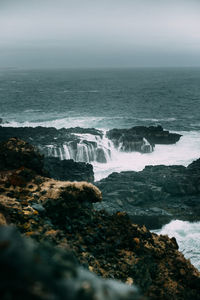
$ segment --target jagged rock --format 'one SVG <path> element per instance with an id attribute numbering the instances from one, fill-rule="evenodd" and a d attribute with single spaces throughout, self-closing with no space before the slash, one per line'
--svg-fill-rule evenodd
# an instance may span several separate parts
<path id="1" fill-rule="evenodd" d="M 76 161 L 81 161 L 88 162 L 97 161 L 103 163 L 107 162 L 107 159 L 110 155 L 109 149 L 102 143 L 103 132 L 94 128 L 82 128 L 78 127 L 65 129 L 66 128 L 58 129 L 52 127 L 48 128 L 39 126 L 35 128 L 29 127 L 13 128 L 15 127 L 4 127 L 0 126 L 0 141 L 4 141 L 9 138 L 16 136 L 38 147 L 41 152 L 46 156 L 51 156 L 58 157 L 62 159 L 72 159 Z M 108 131 L 106 135 L 114 143 L 115 147 L 120 149 L 122 151 L 138 151 L 144 153 L 152 152 L 155 144 L 171 144 L 176 142 L 182 137 L 178 134 L 166 132 L 161 126 L 154 127 L 152 126 L 148 127 L 138 126 L 130 129 L 113 129 Z"/>
<path id="2" fill-rule="evenodd" d="M 14 227 L 0 227 L 0 268 L 4 271 L 0 273 L 0 294 L 2 300 L 34 299 L 41 300 L 49 299 L 62 300 L 77 300 L 81 299 L 88 300 L 94 300 L 92 299 L 102 300 L 106 299 L 111 300 L 137 300 L 141 299 L 136 288 L 115 281 L 101 279 L 90 272 L 79 267 L 76 260 L 72 254 L 68 251 L 56 248 L 52 246 L 45 244 L 38 245 L 29 239 L 22 238 Z"/>
<path id="3" fill-rule="evenodd" d="M 200 203 L 199 199 L 200 193 L 200 176 L 199 159 L 197 162 L 193 163 L 187 168 L 183 166 L 148 166 L 142 171 L 138 172 L 130 171 L 118 173 L 113 173 L 105 179 L 95 183 L 99 187 L 102 192 L 103 200 L 101 204 L 97 204 L 95 207 L 99 209 L 105 209 L 110 212 L 115 212 L 121 210 L 126 211 L 131 217 L 133 221 L 139 224 L 144 224 L 149 228 L 159 228 L 168 222 L 173 219 L 178 219 L 192 221 L 200 221 Z"/>
<path id="4" fill-rule="evenodd" d="M 58 180 L 85 181 L 94 182 L 94 175 L 93 168 L 91 164 L 87 164 L 83 162 L 75 162 L 72 160 L 62 160 L 62 161 L 58 158 L 49 157 L 45 157 L 39 153 L 37 149 L 29 144 L 17 138 L 11 138 L 5 142 L 0 144 L 0 170 L 17 169 L 21 167 L 24 171 L 21 170 L 20 174 L 13 173 L 12 176 L 11 181 L 20 180 L 25 183 L 28 176 L 33 176 L 30 171 L 24 169 L 32 169 L 37 173 L 47 175 Z"/>
<path id="5" fill-rule="evenodd" d="M 102 145 L 97 146 L 97 140 L 103 138 L 103 132 L 94 128 L 82 128 L 78 127 L 72 128 L 66 128 L 58 129 L 51 127 L 43 127 L 39 126 L 35 128 L 29 127 L 21 127 L 17 128 L 13 127 L 4 127 L 0 126 L 0 141 L 5 141 L 11 137 L 16 136 L 21 139 L 39 148 L 40 152 L 47 156 L 53 156 L 58 157 L 62 159 L 73 159 L 76 161 L 81 161 L 90 162 L 95 160 L 97 155 L 96 152 L 97 148 L 101 146 L 102 147 L 102 151 L 106 151 Z M 90 136 L 89 140 L 85 140 L 84 136 Z M 105 161 L 105 154 L 103 159 Z"/>
<path id="6" fill-rule="evenodd" d="M 116 148 L 120 148 L 121 151 L 138 151 L 143 153 L 152 152 L 155 144 L 171 144 L 176 143 L 180 139 L 181 135 L 174 133 L 169 133 L 169 131 L 165 131 L 161 126 L 152 126 L 148 127 L 142 126 L 138 126 L 128 129 L 115 129 L 109 130 L 106 134 L 108 138 L 112 140 Z"/>
<path id="7" fill-rule="evenodd" d="M 10 138 L 8 141 L 0 144 L 0 170 L 5 170 L 16 169 L 21 167 L 25 167 L 33 170 L 40 174 L 43 174 L 43 156 L 32 146 L 26 142 L 21 140 L 17 138 Z"/>
<path id="8" fill-rule="evenodd" d="M 11 171 L 7 171 L 2 175 L 0 186 L 1 190 L 0 203 L 0 209 L 4 222 L 15 224 L 24 235 L 31 237 L 39 242 L 46 241 L 65 249 L 71 249 L 81 265 L 85 266 L 91 271 L 106 278 L 114 278 L 132 284 L 136 284 L 149 299 L 168 299 L 174 295 L 172 299 L 198 299 L 199 273 L 177 250 L 178 246 L 174 238 L 170 239 L 165 236 L 158 236 L 150 232 L 143 226 L 134 225 L 126 214 L 120 212 L 110 215 L 102 211 L 95 211 L 92 206 L 94 202 L 101 201 L 101 192 L 90 183 L 73 183 L 53 180 L 36 175 L 24 187 L 7 184 Z M 154 214 L 159 212 L 159 208 L 153 207 Z M 44 211 L 38 211 L 38 205 L 44 207 Z"/>
<path id="9" fill-rule="evenodd" d="M 191 172 L 196 174 L 196 172 L 199 176 L 200 172 L 200 158 L 194 161 L 190 164 L 188 165 L 187 170 Z"/>
<path id="10" fill-rule="evenodd" d="M 61 180 L 68 181 L 66 180 L 75 181 L 85 181 L 92 182 L 94 181 L 94 177 L 93 166 L 90 164 L 82 162 L 75 162 L 72 160 L 60 160 L 59 158 L 53 157 L 45 157 L 44 160 L 44 167 L 47 171 L 50 177 L 53 178 L 57 180 Z"/>

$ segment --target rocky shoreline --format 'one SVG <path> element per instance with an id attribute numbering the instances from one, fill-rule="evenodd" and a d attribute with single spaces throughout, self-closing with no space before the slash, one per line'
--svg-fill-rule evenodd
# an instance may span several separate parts
<path id="1" fill-rule="evenodd" d="M 102 195 L 99 188 L 105 184 L 118 192 L 116 180 L 117 176 L 125 181 L 126 173 L 110 175 L 107 182 L 98 182 L 97 187 L 85 181 L 78 182 L 62 181 L 51 178 L 45 167 L 44 157 L 32 146 L 19 139 L 13 138 L 0 145 L 0 242 L 0 266 L 8 271 L 2 277 L 0 292 L 3 299 L 21 299 L 25 297 L 29 299 L 114 299 L 186 299 L 199 299 L 200 274 L 179 251 L 175 238 L 160 236 L 150 232 L 146 227 L 134 224 L 126 213 L 119 211 L 111 214 L 103 210 L 95 210 L 94 206 L 107 201 L 104 187 Z M 160 167 L 159 172 L 149 167 L 139 177 L 143 178 L 143 186 L 141 179 L 137 182 L 135 172 L 130 175 L 131 181 L 138 183 L 134 187 L 142 185 L 142 191 L 145 184 L 152 186 L 155 178 L 162 187 L 166 178 L 170 178 L 175 173 L 178 187 L 177 197 L 185 193 L 191 193 L 192 196 L 199 192 L 194 187 L 198 186 L 199 160 L 183 170 L 180 166 L 165 170 Z M 165 193 L 169 193 L 169 199 L 177 187 L 169 186 Z M 24 240 L 13 228 L 9 229 L 9 225 L 14 225 L 24 238 L 29 240 Z M 117 280 L 125 284 L 120 284 L 115 281 L 105 281 L 101 278 Z M 138 286 L 143 296 L 139 295 L 134 286 Z M 184 178 L 177 181 L 178 174 L 184 174 Z M 185 183 L 190 177 L 190 184 L 184 189 Z M 114 201 L 114 196 L 110 195 L 110 201 Z M 144 191 L 149 193 L 150 186 Z M 30 247 L 30 239 L 34 241 Z M 47 241 L 49 246 L 43 246 Z M 80 266 L 85 267 L 82 272 Z M 25 282 L 25 287 L 20 286 Z"/>
<path id="2" fill-rule="evenodd" d="M 0 126 L 0 143 L 14 136 L 24 140 L 37 147 L 45 156 L 58 157 L 62 160 L 65 159 L 72 159 L 75 161 L 80 161 L 89 163 L 95 161 L 101 163 L 106 163 L 111 159 L 113 147 L 119 151 L 128 152 L 132 152 L 149 153 L 153 151 L 156 144 L 175 144 L 181 137 L 181 135 L 164 130 L 161 126 L 149 126 L 151 127 L 138 126 L 128 129 L 114 129 L 110 130 L 105 133 L 103 131 L 93 128 L 82 128 L 78 127 L 65 129 L 67 128 L 58 129 L 51 127 L 50 128 L 44 127 L 38 127 L 34 128 L 30 127 L 21 127 L 17 128 L 13 127 L 4 127 Z"/>
<path id="3" fill-rule="evenodd" d="M 106 178 L 94 184 L 102 191 L 103 199 L 102 203 L 96 205 L 96 208 L 100 209 L 104 209 L 111 213 L 122 210 L 128 213 L 132 220 L 138 224 L 144 224 L 150 229 L 158 229 L 163 225 L 174 219 L 177 219 L 189 221 L 200 221 L 200 158 L 187 167 L 181 166 L 166 166 L 162 165 L 145 167 L 142 171 L 138 172 L 130 171 L 118 173 L 113 173 Z"/>

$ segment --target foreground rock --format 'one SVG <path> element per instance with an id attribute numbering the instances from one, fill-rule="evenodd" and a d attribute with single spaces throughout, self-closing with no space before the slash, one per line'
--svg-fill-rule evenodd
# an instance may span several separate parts
<path id="1" fill-rule="evenodd" d="M 102 198 L 101 193 L 98 188 L 88 182 L 64 182 L 44 177 L 31 170 L 21 166 L 19 169 L 2 171 L 0 182 L 0 224 L 15 224 L 22 234 L 35 240 L 40 243 L 48 242 L 67 251 L 71 251 L 81 265 L 100 276 L 106 278 L 117 279 L 131 285 L 136 284 L 149 299 L 200 299 L 199 290 L 200 280 L 199 273 L 184 256 L 180 253 L 175 238 L 170 239 L 166 236 L 159 236 L 150 232 L 143 226 L 134 225 L 126 214 L 120 212 L 110 215 L 104 211 L 97 211 L 93 209 L 93 203 L 101 202 Z M 46 298 L 46 287 L 45 282 L 35 286 L 33 282 L 38 282 L 37 268 L 41 269 L 50 276 L 50 293 L 54 293 L 54 289 L 62 283 L 61 287 L 65 290 L 65 272 L 71 276 L 70 270 L 64 267 L 70 263 L 67 259 L 62 262 L 59 258 L 59 254 L 54 255 L 55 251 L 51 250 L 52 263 L 49 257 L 40 265 L 40 253 L 38 249 L 36 267 L 32 266 L 33 258 L 24 259 L 29 268 L 22 268 L 22 273 L 28 281 L 31 269 L 34 275 L 30 280 L 34 287 L 33 291 Z M 93 279 L 89 282 L 86 273 L 81 279 L 89 295 L 85 296 L 78 294 L 80 299 L 92 299 L 98 292 L 98 287 Z M 129 299 L 126 289 L 124 294 L 122 287 L 115 289 L 106 284 L 108 288 L 108 296 L 103 295 L 101 299 Z M 6 269 L 10 270 L 10 260 L 18 270 L 19 256 L 15 252 L 15 247 L 11 248 L 13 252 L 8 251 L 13 259 L 6 259 Z M 21 247 L 21 242 L 17 242 L 18 250 L 22 258 L 26 257 L 26 247 Z M 80 280 L 79 275 L 73 275 L 73 285 L 69 284 L 70 288 L 79 286 Z M 7 249 L 11 243 L 0 243 L 0 254 Z M 29 283 L 19 291 L 27 293 L 26 287 L 30 292 L 30 285 Z M 8 272 L 8 282 L 12 283 L 9 276 L 17 272 Z M 0 262 L 5 260 L 4 252 Z M 18 277 L 21 284 L 24 277 Z M 97 281 L 102 288 L 104 283 Z M 52 279 L 51 275 L 60 277 Z M 58 265 L 54 263 L 54 257 L 57 261 Z M 20 284 L 14 284 L 14 288 Z M 72 299 L 76 299 L 77 293 Z M 47 264 L 50 269 L 46 268 Z M 61 273 L 57 272 L 58 268 Z"/>
<path id="2" fill-rule="evenodd" d="M 134 222 L 145 225 L 150 228 L 159 228 L 173 219 L 178 219 L 190 221 L 200 221 L 200 159 L 185 168 L 184 166 L 149 166 L 140 172 L 127 171 L 129 172 L 114 173 L 98 182 L 96 184 L 102 192 L 103 196 L 103 202 L 96 206 L 100 209 L 103 208 L 110 212 L 114 212 L 122 210 L 127 212 Z"/>
<path id="3" fill-rule="evenodd" d="M 136 126 L 129 129 L 113 129 L 107 132 L 107 137 L 112 140 L 115 146 L 116 147 L 123 151 L 138 151 L 144 153 L 148 153 L 153 151 L 155 144 L 173 144 L 179 141 L 181 135 L 164 130 L 161 126 L 152 126 L 148 127 L 142 126 Z"/>
<path id="4" fill-rule="evenodd" d="M 104 280 L 96 276 L 90 272 L 80 267 L 72 254 L 68 251 L 45 244 L 38 245 L 29 239 L 22 238 L 15 228 L 11 227 L 0 227 L 0 268 L 4 271 L 0 273 L 0 277 L 1 283 L 0 288 L 1 300 L 13 299 L 17 300 L 26 299 L 34 299 L 43 300 L 47 299 L 64 300 L 77 300 L 81 299 L 90 300 L 94 299 L 101 300 L 107 299 L 110 300 L 138 300 L 142 298 L 138 294 L 135 288 L 109 280 Z"/>

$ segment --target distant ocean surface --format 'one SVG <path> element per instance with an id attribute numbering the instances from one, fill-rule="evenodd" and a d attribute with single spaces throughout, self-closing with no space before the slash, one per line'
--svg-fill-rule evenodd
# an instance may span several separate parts
<path id="1" fill-rule="evenodd" d="M 163 127 L 171 130 L 182 131 L 200 130 L 200 120 L 199 116 L 200 106 L 200 69 L 170 69 L 144 69 L 82 70 L 16 70 L 8 69 L 0 70 L 0 93 L 1 117 L 8 121 L 13 125 L 19 125 L 18 123 L 34 126 L 40 125 L 47 126 L 53 126 L 57 128 L 79 126 L 83 127 L 112 128 L 128 128 L 137 125 L 150 125 L 161 124 Z"/>
<path id="2" fill-rule="evenodd" d="M 28 70 L 8 69 L 0 70 L 0 118 L 7 122 L 4 126 L 43 126 L 59 128 L 66 128 L 79 126 L 85 128 L 92 127 L 104 130 L 115 128 L 128 128 L 138 125 L 160 125 L 165 129 L 183 134 L 179 142 L 174 145 L 156 145 L 154 152 L 149 154 L 133 153 L 121 153 L 113 150 L 112 159 L 105 164 L 93 162 L 96 181 L 115 171 L 119 172 L 125 170 L 141 170 L 147 165 L 166 164 L 164 165 L 181 164 L 186 166 L 194 160 L 200 157 L 200 68 L 165 68 L 149 69 L 123 69 L 53 70 Z M 176 236 L 183 252 L 192 259 L 194 264 L 199 268 L 200 246 L 196 239 L 200 232 L 199 223 L 191 223 L 179 221 L 173 221 L 159 232 Z"/>

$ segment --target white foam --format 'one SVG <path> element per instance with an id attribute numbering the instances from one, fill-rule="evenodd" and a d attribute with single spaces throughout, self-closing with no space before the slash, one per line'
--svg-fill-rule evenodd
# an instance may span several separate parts
<path id="1" fill-rule="evenodd" d="M 76 116 L 74 117 L 67 117 L 50 120 L 42 121 L 26 121 L 22 122 L 14 121 L 9 121 L 9 123 L 2 124 L 2 126 L 7 127 L 34 127 L 34 128 L 38 126 L 47 127 L 54 127 L 57 129 L 75 127 L 80 127 L 84 128 L 93 127 L 99 127 L 97 126 L 93 126 L 104 119 L 104 117 L 82 117 Z M 89 125 L 92 124 L 92 126 Z"/>
<path id="2" fill-rule="evenodd" d="M 158 119 L 154 118 L 139 118 L 138 120 L 144 121 L 159 122 L 173 122 L 177 120 L 176 118 L 162 118 Z"/>
<path id="3" fill-rule="evenodd" d="M 136 152 L 127 153 L 123 152 L 116 152 L 112 155 L 112 159 L 105 165 L 102 165 L 98 163 L 93 163 L 95 174 L 95 180 L 99 180 L 107 176 L 113 172 L 129 171 L 132 170 L 137 171 L 141 171 L 145 166 L 150 165 L 161 165 L 159 164 L 168 165 L 182 165 L 186 166 L 196 159 L 200 158 L 200 132 L 194 131 L 189 132 L 181 132 L 183 135 L 180 140 L 180 141 L 175 144 L 171 145 L 157 145 L 152 153 L 143 154 Z"/>
<path id="4" fill-rule="evenodd" d="M 154 232 L 158 234 L 167 235 L 170 237 L 175 237 L 177 241 L 180 248 L 179 249 L 184 255 L 186 258 L 190 259 L 193 265 L 200 270 L 200 222 L 196 222 L 192 223 L 185 221 L 175 220 L 173 221 L 172 221 L 168 224 L 163 226 L 162 229 L 153 231 Z"/>

